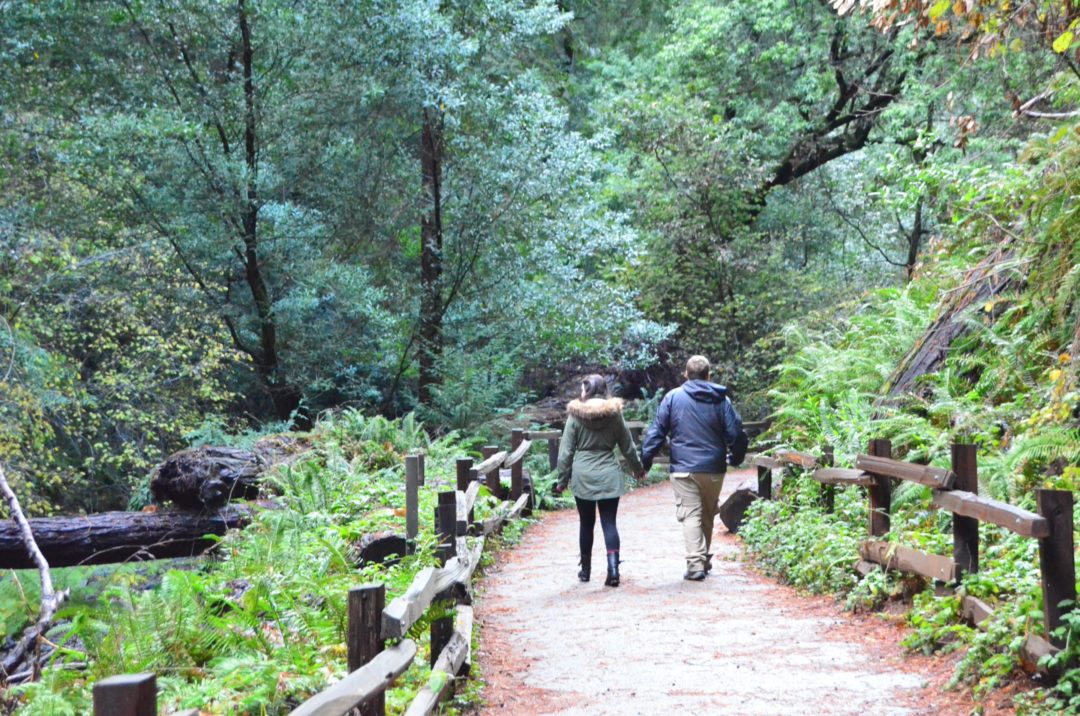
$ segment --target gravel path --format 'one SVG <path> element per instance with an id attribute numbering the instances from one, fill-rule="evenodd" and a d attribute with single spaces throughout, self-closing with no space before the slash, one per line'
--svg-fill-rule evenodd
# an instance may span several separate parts
<path id="1" fill-rule="evenodd" d="M 622 587 L 604 588 L 602 537 L 597 524 L 593 582 L 582 584 L 576 580 L 576 512 L 567 510 L 549 514 L 529 528 L 522 543 L 501 555 L 498 565 L 487 572 L 476 611 L 481 627 L 478 657 L 485 686 L 486 713 L 625 714 L 721 713 L 726 714 L 862 714 L 887 715 L 968 713 L 927 685 L 933 676 L 925 663 L 915 667 L 897 645 L 902 629 L 879 618 L 848 616 L 829 600 L 803 597 L 754 573 L 739 561 L 739 543 L 718 521 L 713 573 L 703 583 L 684 582 L 681 529 L 675 519 L 670 487 L 667 483 L 633 491 L 620 505 L 619 523 L 622 540 Z M 754 479 L 748 470 L 729 473 L 724 494 Z"/>

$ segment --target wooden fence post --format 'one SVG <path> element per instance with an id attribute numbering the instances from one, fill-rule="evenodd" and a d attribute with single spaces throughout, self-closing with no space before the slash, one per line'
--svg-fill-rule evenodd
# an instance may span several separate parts
<path id="1" fill-rule="evenodd" d="M 460 457 L 455 460 L 456 480 L 456 489 L 460 491 L 467 491 L 471 478 L 470 472 L 473 464 L 472 458 L 464 457 Z"/>
<path id="2" fill-rule="evenodd" d="M 385 585 L 381 583 L 370 583 L 348 590 L 348 613 L 347 640 L 348 662 L 348 669 L 350 673 L 362 667 L 384 650 L 385 643 L 382 637 L 382 616 L 385 605 Z M 385 694 L 381 693 L 358 710 L 362 716 L 383 716 L 385 712 Z"/>
<path id="3" fill-rule="evenodd" d="M 558 457 L 560 445 L 559 446 L 560 441 L 559 438 L 549 438 L 548 444 L 549 469 L 553 470 L 557 469 L 558 463 Z"/>
<path id="4" fill-rule="evenodd" d="M 433 620 L 430 625 L 430 658 L 429 665 L 433 667 L 442 651 L 450 640 L 454 631 L 454 617 L 452 615 Z"/>
<path id="5" fill-rule="evenodd" d="M 875 485 L 868 487 L 869 503 L 869 535 L 874 536 L 884 536 L 890 531 L 891 487 L 888 476 L 874 475 Z M 868 453 L 873 456 L 891 458 L 892 454 L 891 441 L 886 439 L 876 439 L 869 442 Z"/>
<path id="6" fill-rule="evenodd" d="M 517 460 L 510 468 L 511 476 L 511 489 L 510 498 L 515 501 L 520 497 L 523 491 L 523 468 L 524 458 Z M 511 453 L 517 450 L 524 440 L 524 429 L 513 429 L 511 435 Z"/>
<path id="7" fill-rule="evenodd" d="M 457 509 L 457 495 L 456 491 L 439 492 L 438 499 L 438 504 L 435 523 L 439 546 L 437 552 L 440 564 L 445 564 L 448 560 L 456 555 Z"/>
<path id="8" fill-rule="evenodd" d="M 157 716 L 157 705 L 156 678 L 153 673 L 142 673 L 113 676 L 98 681 L 93 688 L 93 700 L 94 716 Z"/>
<path id="9" fill-rule="evenodd" d="M 822 486 L 822 500 L 823 506 L 827 514 L 832 514 L 835 509 L 835 484 L 826 484 Z M 821 467 L 833 467 L 835 460 L 835 451 L 833 445 L 824 445 L 820 461 Z"/>
<path id="10" fill-rule="evenodd" d="M 757 465 L 758 495 L 764 499 L 772 500 L 772 472 L 771 468 L 761 465 Z"/>
<path id="11" fill-rule="evenodd" d="M 974 573 L 979 571 L 979 522 L 977 518 L 965 517 L 953 513 L 952 518 L 953 525 L 954 549 L 953 559 L 959 570 L 964 573 Z M 957 477 L 953 489 L 978 494 L 977 450 L 975 445 L 953 443 L 951 447 L 951 468 Z"/>
<path id="12" fill-rule="evenodd" d="M 1063 624 L 1062 616 L 1067 611 L 1059 605 L 1064 601 L 1076 601 L 1076 596 L 1073 527 L 1073 509 L 1074 499 L 1071 490 L 1036 489 L 1037 512 L 1046 519 L 1051 527 L 1048 537 L 1039 539 L 1039 552 L 1044 605 L 1044 621 L 1047 639 L 1056 646 L 1065 647 L 1065 640 L 1052 636 L 1052 632 Z"/>
<path id="13" fill-rule="evenodd" d="M 418 476 L 419 474 L 418 483 L 420 486 L 424 486 L 426 479 L 426 452 L 417 452 L 418 460 Z"/>
<path id="14" fill-rule="evenodd" d="M 410 546 L 415 542 L 418 534 L 419 511 L 418 502 L 418 490 L 420 483 L 420 474 L 421 460 L 419 455 L 409 455 L 405 457 L 406 487 L 406 538 Z"/>
<path id="15" fill-rule="evenodd" d="M 502 486 L 500 475 L 501 470 L 498 468 L 485 476 L 485 483 L 491 493 L 500 500 L 505 500 L 507 495 Z M 482 457 L 485 460 L 493 456 L 499 451 L 497 446 L 488 445 L 481 448 Z"/>

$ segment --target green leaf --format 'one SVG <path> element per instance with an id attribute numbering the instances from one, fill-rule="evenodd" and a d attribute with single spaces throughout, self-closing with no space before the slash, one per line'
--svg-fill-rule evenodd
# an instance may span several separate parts
<path id="1" fill-rule="evenodd" d="M 1054 51 L 1060 54 L 1068 50 L 1071 45 L 1074 38 L 1074 33 L 1070 30 L 1063 33 L 1057 38 L 1054 41 L 1052 45 Z"/>
<path id="2" fill-rule="evenodd" d="M 950 7 L 950 0 L 940 0 L 932 6 L 928 12 L 929 19 L 935 23 Z"/>

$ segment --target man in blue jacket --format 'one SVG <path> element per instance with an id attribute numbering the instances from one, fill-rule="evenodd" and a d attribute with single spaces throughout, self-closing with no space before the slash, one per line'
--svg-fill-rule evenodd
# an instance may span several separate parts
<path id="1" fill-rule="evenodd" d="M 735 441 L 741 430 L 741 419 L 731 402 L 726 387 L 709 382 L 710 364 L 705 356 L 695 355 L 688 359 L 685 372 L 686 382 L 663 397 L 654 421 L 643 440 L 642 461 L 645 471 L 649 470 L 665 439 L 670 437 L 670 476 L 676 500 L 676 515 L 683 528 L 687 565 L 685 580 L 702 581 L 711 567 L 710 547 L 717 503 L 727 466 L 728 445 Z"/>

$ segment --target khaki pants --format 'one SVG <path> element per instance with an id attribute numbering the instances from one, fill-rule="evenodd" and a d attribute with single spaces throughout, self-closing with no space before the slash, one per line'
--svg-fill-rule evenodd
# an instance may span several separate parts
<path id="1" fill-rule="evenodd" d="M 692 473 L 680 472 L 672 473 L 670 477 L 676 500 L 676 514 L 678 521 L 682 524 L 685 546 L 688 571 L 704 571 L 709 560 L 712 535 L 718 499 L 722 488 L 724 473 Z"/>

